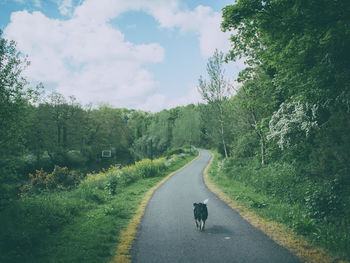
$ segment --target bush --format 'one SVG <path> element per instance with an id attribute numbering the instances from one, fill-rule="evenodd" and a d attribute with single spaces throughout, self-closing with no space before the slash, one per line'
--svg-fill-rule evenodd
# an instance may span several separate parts
<path id="1" fill-rule="evenodd" d="M 95 174 L 88 174 L 84 182 L 85 183 L 101 184 L 105 190 L 107 190 L 110 195 L 114 195 L 117 193 L 117 189 L 118 185 L 122 187 L 127 186 L 136 181 L 142 178 L 149 178 L 159 176 L 167 169 L 165 157 L 151 161 L 150 159 L 144 159 L 138 162 L 133 165 L 121 168 L 118 166 L 111 166 L 108 170 Z"/>
<path id="2" fill-rule="evenodd" d="M 186 151 L 182 148 L 177 148 L 169 150 L 166 154 L 166 158 L 168 159 L 172 157 L 174 155 L 180 154 L 185 152 Z"/>
<path id="3" fill-rule="evenodd" d="M 344 195 L 343 186 L 338 179 L 334 179 L 334 180 L 323 183 L 317 182 L 309 182 L 305 196 L 305 205 L 308 216 L 315 219 L 328 221 L 335 217 L 341 217 L 345 215 L 346 203 L 343 199 Z"/>
<path id="4" fill-rule="evenodd" d="M 54 170 L 50 173 L 45 172 L 43 169 L 37 170 L 35 174 L 29 174 L 30 183 L 22 187 L 22 192 L 43 190 L 48 189 L 48 190 L 61 189 L 69 189 L 77 185 L 80 180 L 79 176 L 74 172 L 70 172 L 67 167 L 63 167 L 55 166 Z"/>
<path id="5" fill-rule="evenodd" d="M 119 183 L 119 178 L 121 178 L 116 175 L 117 174 L 114 174 L 110 175 L 106 184 L 105 189 L 108 190 L 108 191 L 110 195 L 114 195 L 116 194 L 116 190 L 117 186 Z"/>
<path id="6" fill-rule="evenodd" d="M 100 185 L 102 186 L 102 184 L 98 185 L 96 185 L 96 182 L 85 182 L 81 184 L 80 184 L 77 190 L 77 191 L 73 194 L 78 195 L 79 198 L 84 200 L 88 203 L 92 203 L 101 204 L 105 203 L 107 201 L 108 197 L 105 191 L 105 188 L 100 188 Z"/>
<path id="7" fill-rule="evenodd" d="M 124 186 L 126 186 L 136 181 L 141 178 L 137 172 L 135 166 L 128 166 L 130 167 L 126 167 L 121 170 L 120 179 L 121 184 Z"/>
<path id="8" fill-rule="evenodd" d="M 285 163 L 275 163 L 263 166 L 255 159 L 228 159 L 224 162 L 223 169 L 224 173 L 229 177 L 239 181 L 248 186 L 254 187 L 256 191 L 276 197 L 280 198 L 289 203 L 302 202 L 303 200 L 307 185 L 305 183 L 306 179 L 297 175 L 295 169 L 292 165 Z M 295 187 L 297 185 L 300 187 Z"/>
<path id="9" fill-rule="evenodd" d="M 80 207 L 81 203 L 79 200 L 52 193 L 47 193 L 36 196 L 26 197 L 15 201 L 2 212 L 0 218 L 1 227 L 0 236 L 0 262 L 22 262 L 30 255 L 35 258 L 40 251 L 46 244 L 42 240 L 47 240 L 48 236 L 58 232 L 77 215 L 81 211 Z"/>
<path id="10" fill-rule="evenodd" d="M 162 171 L 164 171 L 166 167 L 165 164 L 165 160 L 164 158 L 160 158 L 153 161 L 149 160 L 150 159 L 145 159 L 135 164 L 135 168 L 138 175 L 143 178 L 146 178 L 158 176 L 160 175 Z"/>

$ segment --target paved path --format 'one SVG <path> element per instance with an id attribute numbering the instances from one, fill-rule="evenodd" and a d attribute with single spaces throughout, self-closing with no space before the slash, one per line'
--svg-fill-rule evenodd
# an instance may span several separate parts
<path id="1" fill-rule="evenodd" d="M 194 162 L 173 176 L 153 194 L 139 228 L 139 233 L 132 249 L 132 262 L 140 263 L 144 262 L 153 263 L 214 262 L 261 263 L 292 263 L 300 262 L 296 257 L 278 245 L 260 231 L 253 227 L 228 206 L 207 189 L 203 181 L 202 174 L 210 159 L 211 155 L 206 151 L 201 151 L 201 156 Z M 205 231 L 201 232 L 196 229 L 193 217 L 193 203 L 202 201 L 209 198 L 208 207 L 209 214 Z"/>

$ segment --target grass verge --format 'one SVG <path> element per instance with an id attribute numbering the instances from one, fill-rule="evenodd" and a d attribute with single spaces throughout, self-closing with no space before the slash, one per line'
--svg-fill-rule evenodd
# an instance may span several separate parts
<path id="1" fill-rule="evenodd" d="M 0 262 L 15 263 L 44 263 L 73 262 L 96 263 L 110 262 L 114 258 L 118 245 L 121 241 L 120 234 L 130 223 L 147 192 L 161 181 L 170 173 L 178 169 L 196 157 L 196 153 L 184 155 L 180 154 L 175 158 L 156 160 L 152 163 L 146 160 L 139 163 L 132 167 L 127 167 L 121 171 L 116 168 L 112 168 L 103 173 L 91 175 L 75 189 L 62 191 L 45 191 L 39 194 L 27 195 L 16 201 L 0 213 Z"/>
<path id="2" fill-rule="evenodd" d="M 273 197 L 256 192 L 254 188 L 248 187 L 240 182 L 226 176 L 217 169 L 219 165 L 219 161 L 217 157 L 217 153 L 212 153 L 213 157 L 204 172 L 204 179 L 208 188 L 231 207 L 240 213 L 241 216 L 255 227 L 262 231 L 277 243 L 288 249 L 297 256 L 304 262 L 317 263 L 344 263 L 349 262 L 342 260 L 338 257 L 333 255 L 322 248 L 317 246 L 310 242 L 305 238 L 295 233 L 292 228 L 283 223 L 291 219 L 291 214 L 297 214 L 299 210 L 298 204 L 294 206 L 280 201 Z"/>

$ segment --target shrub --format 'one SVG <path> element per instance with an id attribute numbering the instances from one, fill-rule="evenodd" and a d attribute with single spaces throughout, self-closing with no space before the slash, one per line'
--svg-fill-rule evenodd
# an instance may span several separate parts
<path id="1" fill-rule="evenodd" d="M 227 177 L 237 180 L 248 186 L 254 187 L 256 191 L 276 197 L 280 198 L 289 203 L 302 202 L 303 200 L 307 185 L 305 177 L 298 176 L 295 169 L 292 165 L 285 163 L 275 163 L 263 166 L 255 159 L 229 159 L 225 161 L 222 169 Z M 298 187 L 294 186 L 298 185 Z"/>
<path id="2" fill-rule="evenodd" d="M 109 193 L 110 195 L 114 195 L 116 194 L 116 190 L 118 183 L 119 185 L 119 180 L 120 176 L 118 177 L 119 176 L 115 174 L 111 174 L 108 179 L 106 184 L 105 188 Z"/>
<path id="3" fill-rule="evenodd" d="M 337 178 L 333 180 L 322 183 L 318 182 L 309 182 L 305 196 L 305 205 L 307 213 L 310 218 L 318 219 L 318 220 L 322 219 L 328 221 L 333 217 L 339 217 L 344 216 L 346 203 L 343 199 L 344 195 L 343 190 L 343 186 Z"/>
<path id="4" fill-rule="evenodd" d="M 136 181 L 142 177 L 137 173 L 135 166 L 130 166 L 123 168 L 121 171 L 120 177 L 120 181 L 122 185 L 126 186 Z"/>
<path id="5" fill-rule="evenodd" d="M 146 178 L 158 176 L 160 175 L 162 171 L 164 171 L 166 167 L 165 164 L 165 160 L 164 158 L 160 158 L 153 161 L 152 161 L 149 159 L 145 159 L 135 164 L 135 168 L 138 175 L 143 178 Z"/>
<path id="6" fill-rule="evenodd" d="M 93 203 L 102 204 L 106 202 L 108 198 L 104 188 L 100 189 L 96 184 L 96 182 L 85 182 L 81 184 L 80 184 L 75 194 L 80 196 L 79 197 L 81 198 L 89 203 Z"/>
<path id="7" fill-rule="evenodd" d="M 176 154 L 180 154 L 185 152 L 185 150 L 181 148 L 174 148 L 176 149 L 169 150 L 166 154 L 166 158 L 168 159 L 172 157 L 172 156 Z"/>
<path id="8" fill-rule="evenodd" d="M 55 189 L 69 189 L 77 185 L 80 180 L 79 176 L 74 171 L 70 172 L 67 167 L 63 167 L 55 166 L 54 170 L 50 173 L 45 172 L 43 169 L 37 170 L 35 174 L 29 174 L 30 183 L 22 187 L 22 192 L 43 190 L 48 189 L 52 190 Z"/>

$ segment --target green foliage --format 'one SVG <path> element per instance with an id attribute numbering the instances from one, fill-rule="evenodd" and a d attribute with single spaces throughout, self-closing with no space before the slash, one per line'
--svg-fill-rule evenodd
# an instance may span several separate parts
<path id="1" fill-rule="evenodd" d="M 350 21 L 347 15 L 350 8 L 346 0 L 338 1 L 311 1 L 303 2 L 295 0 L 291 1 L 268 1 L 240 0 L 234 5 L 228 6 L 223 9 L 223 18 L 222 29 L 227 30 L 237 29 L 238 34 L 232 36 L 233 47 L 231 58 L 239 56 L 246 56 L 256 63 L 262 63 L 274 72 L 275 82 L 279 88 L 283 88 L 287 96 L 292 96 L 296 94 L 302 94 L 309 102 L 322 101 L 339 96 L 348 84 L 348 70 L 349 56 L 345 50 L 350 38 L 348 28 Z M 342 57 L 338 54 L 347 54 Z"/>
<path id="2" fill-rule="evenodd" d="M 299 171 L 307 174 L 316 172 L 323 177 L 327 175 L 332 179 L 334 175 L 350 169 L 344 165 L 346 159 L 347 139 L 345 135 L 350 133 L 345 119 L 349 119 L 349 55 L 345 47 L 349 43 L 350 35 L 349 27 L 350 21 L 346 13 L 350 11 L 347 1 L 270 1 L 240 0 L 234 4 L 223 8 L 222 30 L 234 30 L 231 37 L 232 49 L 227 59 L 246 58 L 248 67 L 239 74 L 238 80 L 243 85 L 237 92 L 236 107 L 232 107 L 238 114 L 244 110 L 248 122 L 256 132 L 261 144 L 261 156 L 273 157 L 272 161 L 295 162 Z M 282 148 L 278 158 L 276 149 L 271 143 L 266 141 L 266 135 Z M 332 138 L 342 138 L 343 146 L 338 148 L 337 143 L 331 145 L 330 141 L 336 141 Z M 234 145 L 242 135 L 238 134 L 230 144 Z M 236 120 L 236 125 L 243 130 L 244 126 Z M 333 128 L 328 124 L 332 122 Z M 266 128 L 270 130 L 268 135 Z"/>
<path id="3" fill-rule="evenodd" d="M 343 184 L 340 183 L 339 179 L 335 179 L 326 183 L 318 182 L 310 182 L 305 193 L 305 208 L 309 217 L 314 219 L 328 221 L 336 221 L 346 215 L 346 206 L 348 205 L 344 199 L 345 198 L 344 191 L 346 189 Z"/>
<path id="4" fill-rule="evenodd" d="M 166 153 L 166 155 L 167 159 L 171 158 L 173 155 L 185 153 L 185 150 L 182 148 L 175 148 L 171 150 Z"/>
<path id="5" fill-rule="evenodd" d="M 26 79 L 22 76 L 22 72 L 29 64 L 26 57 L 16 50 L 16 45 L 14 41 L 9 41 L 3 38 L 3 34 L 0 29 L 0 124 L 0 205 L 0 209 L 9 202 L 16 197 L 21 179 L 23 178 L 20 167 L 17 162 L 17 158 L 21 156 L 24 152 L 25 130 L 27 123 L 27 114 L 28 104 L 36 99 L 37 90 L 28 87 Z"/>
<path id="6" fill-rule="evenodd" d="M 274 163 L 263 166 L 256 161 L 258 160 L 244 159 L 236 160 L 231 158 L 224 160 L 215 152 L 215 158 L 212 166 L 209 171 L 212 180 L 226 193 L 233 199 L 238 201 L 241 204 L 255 211 L 259 215 L 270 220 L 282 223 L 291 228 L 297 233 L 303 235 L 308 239 L 315 243 L 323 246 L 335 253 L 342 258 L 349 259 L 350 243 L 348 237 L 350 236 L 349 221 L 350 216 L 349 211 L 350 199 L 346 193 L 350 189 L 337 178 L 331 181 L 320 180 L 319 178 L 309 178 L 304 176 L 300 176 L 292 165 L 285 163 Z"/>
<path id="7" fill-rule="evenodd" d="M 30 98 L 30 93 L 26 92 L 25 88 L 27 81 L 22 76 L 22 71 L 29 63 L 23 55 L 17 51 L 15 42 L 4 39 L 2 35 L 2 31 L 0 29 L 0 109 L 0 119 L 1 123 L 0 132 L 0 156 L 6 156 L 18 155 L 17 152 L 22 150 L 21 142 L 23 139 L 23 130 L 25 123 L 25 113 L 26 107 Z"/>
<path id="8" fill-rule="evenodd" d="M 331 181 L 322 182 L 321 180 L 311 179 L 305 177 L 299 176 L 296 170 L 292 165 L 285 163 L 274 163 L 265 166 L 261 166 L 250 159 L 243 160 L 227 159 L 221 168 L 224 174 L 233 180 L 238 181 L 247 186 L 254 188 L 255 191 L 278 199 L 290 204 L 299 203 L 303 208 L 304 213 L 311 219 L 322 220 L 329 222 L 333 222 L 344 216 L 347 204 L 344 199 L 346 195 L 345 192 L 347 188 L 342 184 L 338 178 Z"/>
<path id="9" fill-rule="evenodd" d="M 146 159 L 142 161 L 136 163 L 135 166 L 136 171 L 142 178 L 146 178 L 158 176 L 164 171 L 166 167 L 164 162 L 165 160 L 163 157 L 162 159 L 154 160 L 152 161 L 148 159 Z"/>
<path id="10" fill-rule="evenodd" d="M 223 9 L 222 29 L 233 33 L 231 37 L 232 50 L 227 56 L 227 60 L 246 59 L 247 68 L 239 73 L 238 80 L 242 85 L 230 101 L 232 134 L 229 142 L 231 158 L 218 163 L 217 171 L 213 175 L 216 181 L 229 192 L 235 192 L 232 196 L 263 215 L 288 225 L 301 234 L 346 258 L 350 258 L 349 229 L 349 196 L 350 183 L 349 136 L 350 132 L 349 119 L 349 75 L 350 53 L 345 49 L 350 42 L 350 19 L 346 14 L 350 12 L 350 6 L 346 0 L 336 1 L 282 1 L 239 0 Z M 260 156 L 261 163 L 256 162 Z M 257 194 L 264 197 L 258 198 Z"/>
<path id="11" fill-rule="evenodd" d="M 144 194 L 167 174 L 177 169 L 194 157 L 188 154 L 185 158 L 177 158 L 169 165 L 165 165 L 165 159 L 154 160 L 153 162 L 146 160 L 139 162 L 134 166 L 126 167 L 122 169 L 118 167 L 112 167 L 102 173 L 91 174 L 74 189 L 58 191 L 44 191 L 39 194 L 23 195 L 20 199 L 13 202 L 0 212 L 0 261 L 12 263 L 19 262 L 37 262 L 41 263 L 54 262 L 109 262 L 114 254 L 118 241 L 119 232 L 126 226 L 140 204 Z M 42 187 L 46 187 L 45 179 L 52 179 L 48 174 L 39 170 L 35 178 L 36 182 L 41 182 Z M 67 168 L 56 168 L 57 172 L 51 173 L 57 176 L 65 172 Z M 133 180 L 127 181 L 132 171 L 135 172 Z"/>
<path id="12" fill-rule="evenodd" d="M 242 136 L 237 136 L 235 141 L 231 143 L 230 144 L 230 152 L 233 159 L 238 161 L 239 160 L 247 158 L 250 158 L 255 156 L 257 151 L 257 147 L 259 144 L 258 138 L 254 132 L 250 131 L 245 134 L 240 135 Z"/>
<path id="13" fill-rule="evenodd" d="M 274 163 L 269 165 L 263 166 L 251 159 L 241 159 L 240 163 L 233 159 L 228 159 L 223 166 L 223 170 L 229 177 L 242 183 L 247 186 L 253 187 L 257 191 L 271 196 L 276 197 L 289 203 L 302 202 L 304 197 L 304 194 L 306 190 L 306 186 L 302 186 L 305 180 L 305 178 L 298 176 L 293 166 L 285 163 L 284 164 Z M 294 186 L 298 185 L 297 189 L 290 186 Z"/>
<path id="14" fill-rule="evenodd" d="M 0 241 L 1 261 L 6 262 L 23 262 L 24 258 L 28 262 L 34 262 L 28 259 L 28 257 L 33 258 L 39 257 L 45 247 L 43 240 L 47 240 L 51 236 L 59 233 L 64 226 L 71 221 L 73 217 L 77 216 L 82 212 L 80 200 L 70 198 L 66 195 L 61 195 L 54 193 L 46 193 L 39 196 L 24 197 L 20 200 L 16 201 L 0 213 L 1 229 Z"/>
<path id="15" fill-rule="evenodd" d="M 197 108 L 193 105 L 189 105 L 189 106 L 182 108 L 174 122 L 174 127 L 172 132 L 173 136 L 172 137 L 172 146 L 181 147 L 187 144 L 194 145 L 199 145 L 200 141 L 200 114 Z"/>
<path id="16" fill-rule="evenodd" d="M 42 169 L 36 170 L 35 174 L 29 174 L 30 182 L 22 187 L 22 193 L 33 192 L 37 192 L 41 190 L 67 189 L 72 188 L 78 184 L 80 180 L 79 176 L 74 172 L 70 172 L 67 167 L 62 167 L 56 166 L 51 173 L 47 173 Z"/>

